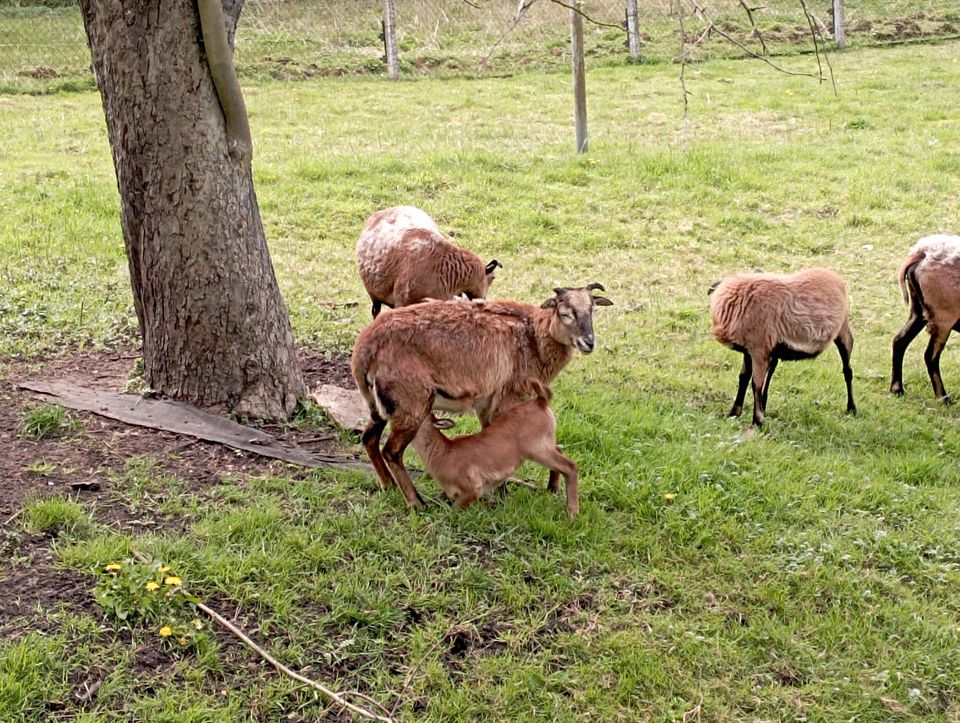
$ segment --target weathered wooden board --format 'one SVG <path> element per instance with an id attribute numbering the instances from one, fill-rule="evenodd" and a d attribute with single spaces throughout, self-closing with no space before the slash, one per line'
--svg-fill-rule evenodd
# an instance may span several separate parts
<path id="1" fill-rule="evenodd" d="M 180 402 L 89 389 L 71 384 L 38 380 L 21 382 L 18 386 L 68 408 L 92 413 L 129 424 L 186 435 L 267 457 L 315 468 L 355 468 L 372 472 L 372 466 L 354 460 L 313 453 L 295 446 L 284 446 L 270 434 L 242 425 L 229 419 Z"/>

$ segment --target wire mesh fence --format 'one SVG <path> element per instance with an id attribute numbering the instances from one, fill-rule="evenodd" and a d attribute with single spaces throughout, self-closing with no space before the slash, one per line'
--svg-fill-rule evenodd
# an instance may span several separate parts
<path id="1" fill-rule="evenodd" d="M 451 75 L 500 74 L 569 67 L 569 9 L 551 0 L 469 0 L 395 0 L 400 72 L 405 75 Z M 236 60 L 241 76 L 293 79 L 335 75 L 384 74 L 383 0 L 246 0 L 237 33 Z M 0 0 L 0 91 L 31 92 L 93 85 L 82 21 L 75 0 Z M 847 42 L 850 46 L 952 37 L 960 34 L 960 9 L 955 0 L 863 0 L 846 3 Z M 811 47 L 810 29 L 799 0 L 769 0 L 753 13 L 764 42 L 755 34 L 739 0 L 698 0 L 718 27 L 753 51 L 780 54 Z M 678 57 L 681 38 L 678 16 L 683 15 L 686 40 L 694 39 L 705 25 L 690 0 L 637 0 L 643 62 L 671 62 Z M 629 61 L 625 29 L 626 0 L 585 0 L 585 47 L 588 65 Z M 697 58 L 744 55 L 743 49 L 716 35 L 697 47 Z M 831 0 L 813 0 L 806 2 L 829 42 L 831 29 Z"/>

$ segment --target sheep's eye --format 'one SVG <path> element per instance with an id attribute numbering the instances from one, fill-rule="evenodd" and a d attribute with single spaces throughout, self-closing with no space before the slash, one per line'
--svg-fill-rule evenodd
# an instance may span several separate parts
<path id="1" fill-rule="evenodd" d="M 560 311 L 560 316 L 567 320 L 574 320 L 574 314 L 570 310 L 564 309 Z"/>

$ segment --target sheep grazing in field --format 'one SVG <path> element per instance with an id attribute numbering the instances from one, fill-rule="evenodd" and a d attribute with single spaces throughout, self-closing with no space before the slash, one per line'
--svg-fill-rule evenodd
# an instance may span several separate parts
<path id="1" fill-rule="evenodd" d="M 950 404 L 940 373 L 939 360 L 951 330 L 960 327 L 960 235 L 933 235 L 918 240 L 899 269 L 898 281 L 904 301 L 910 308 L 910 314 L 906 323 L 893 339 L 892 369 L 890 391 L 903 396 L 902 364 L 907 347 L 926 325 L 931 338 L 923 356 L 936 398 Z"/>
<path id="2" fill-rule="evenodd" d="M 812 358 L 817 356 L 833 341 L 839 350 L 847 392 L 847 412 L 856 413 L 852 390 L 852 370 L 850 364 L 853 340 L 849 325 L 847 299 L 844 280 L 830 269 L 812 268 L 788 275 L 766 273 L 734 274 L 716 283 L 710 290 L 714 337 L 723 344 L 744 354 L 737 394 L 729 416 L 740 416 L 748 382 L 752 379 L 754 402 L 753 425 L 763 424 L 770 382 L 779 361 Z"/>
<path id="3" fill-rule="evenodd" d="M 497 487 L 517 470 L 524 461 L 534 461 L 550 469 L 548 488 L 551 492 L 558 491 L 560 474 L 565 477 L 568 518 L 573 519 L 579 511 L 577 465 L 563 455 L 556 443 L 556 420 L 549 406 L 551 390 L 532 377 L 528 382 L 536 397 L 507 411 L 478 433 L 449 439 L 437 428 L 453 426 L 452 420 L 436 420 L 431 414 L 422 422 L 412 444 L 433 478 L 439 483 L 447 498 L 453 501 L 456 510 L 463 509 Z"/>
<path id="4" fill-rule="evenodd" d="M 397 483 L 410 506 L 423 506 L 403 464 L 403 453 L 433 408 L 460 412 L 475 408 L 483 427 L 530 397 L 529 377 L 548 385 L 572 359 L 574 347 L 587 354 L 595 347 L 592 319 L 595 307 L 612 305 L 610 300 L 592 293 L 603 286 L 595 283 L 581 288 L 556 288 L 553 295 L 539 307 L 512 301 L 440 301 L 406 307 L 378 317 L 358 335 L 353 351 L 352 372 L 358 388 L 369 409 L 371 420 L 361 439 L 384 489 Z M 389 419 L 392 430 L 381 452 L 380 439 Z"/>
<path id="5" fill-rule="evenodd" d="M 473 252 L 460 248 L 446 240 L 433 219 L 423 211 L 411 206 L 398 206 L 377 211 L 368 218 L 356 246 L 356 255 L 361 279 L 372 302 L 372 315 L 376 319 L 383 305 L 393 308 L 403 307 L 428 299 L 449 299 L 461 294 L 471 298 L 484 298 L 501 264 L 495 259 L 486 264 Z"/>

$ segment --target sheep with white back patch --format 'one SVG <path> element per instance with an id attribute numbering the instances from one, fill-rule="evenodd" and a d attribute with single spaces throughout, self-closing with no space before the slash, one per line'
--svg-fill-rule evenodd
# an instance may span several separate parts
<path id="1" fill-rule="evenodd" d="M 787 275 L 760 273 L 730 275 L 713 285 L 709 292 L 714 337 L 721 343 L 744 354 L 737 395 L 729 416 L 740 416 L 748 383 L 752 380 L 754 403 L 753 424 L 759 426 L 763 423 L 770 382 L 779 360 L 796 360 L 816 357 L 833 341 L 840 352 L 847 392 L 847 412 L 856 413 L 852 390 L 852 370 L 850 364 L 853 340 L 849 325 L 847 296 L 844 279 L 830 269 L 811 268 Z"/>
<path id="2" fill-rule="evenodd" d="M 902 364 L 906 349 L 925 325 L 931 335 L 924 358 L 936 399 L 950 404 L 940 373 L 939 360 L 951 330 L 960 325 L 960 236 L 939 234 L 922 238 L 914 246 L 901 266 L 898 277 L 902 298 L 910 307 L 910 315 L 906 323 L 894 339 L 890 391 L 903 396 Z"/>
<path id="3" fill-rule="evenodd" d="M 356 246 L 356 255 L 361 279 L 372 302 L 372 314 L 375 319 L 384 305 L 394 309 L 430 299 L 449 299 L 462 294 L 469 298 L 485 298 L 500 263 L 495 259 L 486 264 L 475 253 L 457 246 L 446 239 L 433 219 L 423 211 L 413 206 L 397 206 L 375 212 L 367 220 Z"/>

